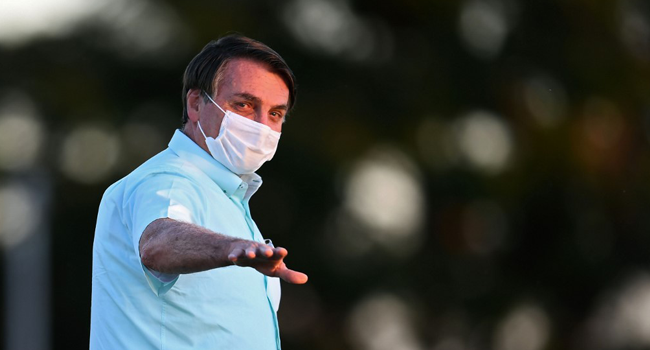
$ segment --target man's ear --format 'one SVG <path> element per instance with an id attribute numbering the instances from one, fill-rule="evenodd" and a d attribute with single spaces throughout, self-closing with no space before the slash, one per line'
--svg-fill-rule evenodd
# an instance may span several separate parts
<path id="1" fill-rule="evenodd" d="M 199 113 L 202 103 L 203 99 L 201 95 L 201 89 L 190 89 L 187 93 L 186 98 L 187 104 L 186 108 L 189 120 L 196 123 L 199 119 Z"/>

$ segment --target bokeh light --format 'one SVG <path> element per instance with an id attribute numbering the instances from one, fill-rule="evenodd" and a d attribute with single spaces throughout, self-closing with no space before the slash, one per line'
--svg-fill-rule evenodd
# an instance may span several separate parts
<path id="1" fill-rule="evenodd" d="M 112 172 L 118 160 L 120 149 L 120 143 L 116 133 L 109 129 L 95 126 L 88 125 L 78 127 L 73 130 L 66 136 L 62 146 L 60 163 L 62 172 L 71 179 L 84 183 L 92 183 L 102 180 Z"/>
<path id="2" fill-rule="evenodd" d="M 459 31 L 465 45 L 469 51 L 480 58 L 491 59 L 499 54 L 503 46 L 509 31 L 506 3 L 496 0 L 467 0 L 464 4 L 461 10 L 459 25 Z"/>
<path id="3" fill-rule="evenodd" d="M 648 17 L 650 14 L 650 7 L 646 1 L 632 0 L 622 0 L 618 1 L 619 21 L 619 31 L 621 40 L 625 47 L 632 55 L 638 59 L 646 60 L 650 60 L 650 22 Z"/>
<path id="4" fill-rule="evenodd" d="M 650 275 L 646 272 L 639 272 L 628 277 L 620 287 L 613 291 L 603 294 L 594 314 L 587 324 L 587 331 L 582 345 L 597 350 L 629 349 L 646 348 L 650 347 Z"/>
<path id="5" fill-rule="evenodd" d="M 3 1 L 0 5 L 0 45 L 14 45 L 23 44 L 30 40 L 43 36 L 62 36 L 67 34 L 82 20 L 97 12 L 110 1 L 103 0 L 99 1 L 69 0 L 41 0 L 37 1 Z"/>
<path id="6" fill-rule="evenodd" d="M 540 350 L 545 347 L 550 335 L 550 328 L 548 316 L 539 306 L 532 304 L 524 304 L 516 307 L 511 311 L 499 325 L 495 335 L 494 350 Z"/>
<path id="7" fill-rule="evenodd" d="M 367 60 L 378 61 L 387 59 L 392 52 L 392 38 L 378 20 L 372 21 L 362 18 L 354 13 L 346 0 L 293 0 L 285 5 L 283 17 L 285 23 L 297 39 L 307 46 L 317 51 L 355 61 L 363 61 Z"/>
<path id="8" fill-rule="evenodd" d="M 388 294 L 370 295 L 354 307 L 348 321 L 349 326 L 349 337 L 355 349 L 366 350 L 419 350 L 424 349 L 418 337 L 414 332 L 414 315 L 408 304 L 396 296 Z"/>
<path id="9" fill-rule="evenodd" d="M 142 56 L 149 57 L 154 54 L 159 55 L 152 63 L 157 64 L 168 61 L 187 50 L 186 39 L 186 28 L 177 16 L 166 4 L 147 0 L 118 0 L 114 1 L 102 0 L 85 1 L 81 0 L 39 0 L 37 1 L 3 1 L 0 5 L 0 45 L 12 47 L 23 45 L 40 37 L 61 37 L 72 34 L 79 26 L 100 29 L 93 34 L 101 34 L 102 40 L 95 39 L 94 44 L 103 45 L 123 57 L 134 58 Z"/>
<path id="10" fill-rule="evenodd" d="M 456 147 L 460 158 L 470 167 L 489 174 L 496 174 L 505 170 L 509 164 L 513 155 L 514 142 L 507 124 L 500 118 L 492 113 L 484 111 L 474 111 L 456 120 L 454 126 Z"/>
<path id="11" fill-rule="evenodd" d="M 376 148 L 370 152 L 353 167 L 346 181 L 343 206 L 345 210 L 364 229 L 366 239 L 398 255 L 412 251 L 417 245 L 424 222 L 425 200 L 418 170 L 414 163 L 403 153 L 388 146 Z"/>
<path id="12" fill-rule="evenodd" d="M 0 100 L 0 168 L 9 171 L 15 171 L 24 170 L 32 166 L 38 159 L 44 142 L 46 142 L 42 124 L 36 114 L 36 108 L 33 102 L 23 94 L 17 93 L 10 93 Z"/>
<path id="13" fill-rule="evenodd" d="M 93 21 L 94 25 L 101 25 L 105 30 L 106 40 L 101 42 L 123 57 L 131 59 L 141 58 L 158 65 L 172 61 L 182 56 L 188 48 L 188 35 L 186 27 L 174 11 L 167 4 L 148 0 L 120 0 L 107 2 L 106 6 L 97 12 Z"/>
<path id="14" fill-rule="evenodd" d="M 5 248 L 10 248 L 19 244 L 32 235 L 39 224 L 42 213 L 37 201 L 36 194 L 23 184 L 12 182 L 0 184 L 0 241 Z"/>

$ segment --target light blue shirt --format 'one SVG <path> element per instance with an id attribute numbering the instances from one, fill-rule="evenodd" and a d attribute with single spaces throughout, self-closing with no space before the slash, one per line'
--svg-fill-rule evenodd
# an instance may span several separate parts
<path id="1" fill-rule="evenodd" d="M 101 201 L 94 240 L 93 257 L 90 350 L 107 349 L 167 349 L 171 350 L 192 349 L 281 349 L 276 313 L 279 303 L 279 279 L 267 277 L 250 268 L 231 266 L 196 273 L 168 276 L 150 271 L 141 264 L 139 253 L 139 241 L 142 233 L 148 224 L 159 218 L 168 218 L 196 224 L 222 234 L 262 242 L 263 238 L 250 215 L 248 200 L 261 184 L 261 178 L 255 174 L 240 178 L 215 160 L 182 132 L 177 130 L 166 149 L 108 188 Z"/>

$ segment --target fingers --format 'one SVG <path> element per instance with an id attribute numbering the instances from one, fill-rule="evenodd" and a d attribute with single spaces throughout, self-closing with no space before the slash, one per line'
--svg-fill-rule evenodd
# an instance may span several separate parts
<path id="1" fill-rule="evenodd" d="M 289 252 L 284 248 L 273 248 L 267 245 L 259 244 L 251 244 L 249 246 L 232 250 L 228 257 L 229 260 L 239 266 L 247 260 L 253 260 L 257 259 L 264 260 L 282 260 Z"/>
<path id="2" fill-rule="evenodd" d="M 252 267 L 266 275 L 274 277 L 278 277 L 289 283 L 296 284 L 305 284 L 308 280 L 308 276 L 304 273 L 292 270 L 287 268 L 283 261 L 289 252 L 286 249 L 281 247 L 275 248 L 261 244 L 249 244 L 233 249 L 228 258 L 234 265 Z"/>
<path id="3" fill-rule="evenodd" d="M 256 258 L 257 255 L 256 252 L 257 251 L 256 247 L 249 247 L 245 252 L 245 257 L 249 259 L 253 259 Z"/>
<path id="4" fill-rule="evenodd" d="M 306 274 L 286 268 L 285 266 L 277 271 L 277 276 L 289 283 L 296 284 L 303 284 L 308 281 L 308 277 Z"/>
<path id="5" fill-rule="evenodd" d="M 265 245 L 262 245 L 258 247 L 258 254 L 262 257 L 270 258 L 271 257 L 274 255 L 274 251 L 273 248 L 270 247 Z"/>
<path id="6" fill-rule="evenodd" d="M 288 252 L 285 248 L 279 247 L 277 248 L 272 248 L 273 252 L 272 257 L 274 259 L 282 259 L 286 257 L 288 253 Z"/>
<path id="7" fill-rule="evenodd" d="M 238 248 L 239 249 L 235 249 L 228 255 L 228 259 L 232 262 L 236 264 L 237 260 L 238 260 L 243 257 L 245 252 L 244 249 Z"/>

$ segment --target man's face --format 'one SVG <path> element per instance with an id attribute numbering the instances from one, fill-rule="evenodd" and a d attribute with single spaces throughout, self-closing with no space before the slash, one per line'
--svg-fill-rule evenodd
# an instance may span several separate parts
<path id="1" fill-rule="evenodd" d="M 212 99 L 225 110 L 229 110 L 242 116 L 268 126 L 273 130 L 279 132 L 281 131 L 283 122 L 288 109 L 289 92 L 285 83 L 280 76 L 272 72 L 262 63 L 246 59 L 234 59 L 228 63 L 220 83 L 216 90 L 218 95 Z M 218 135 L 224 115 L 214 104 L 207 100 L 201 108 L 199 120 L 206 135 L 214 137 Z"/>

